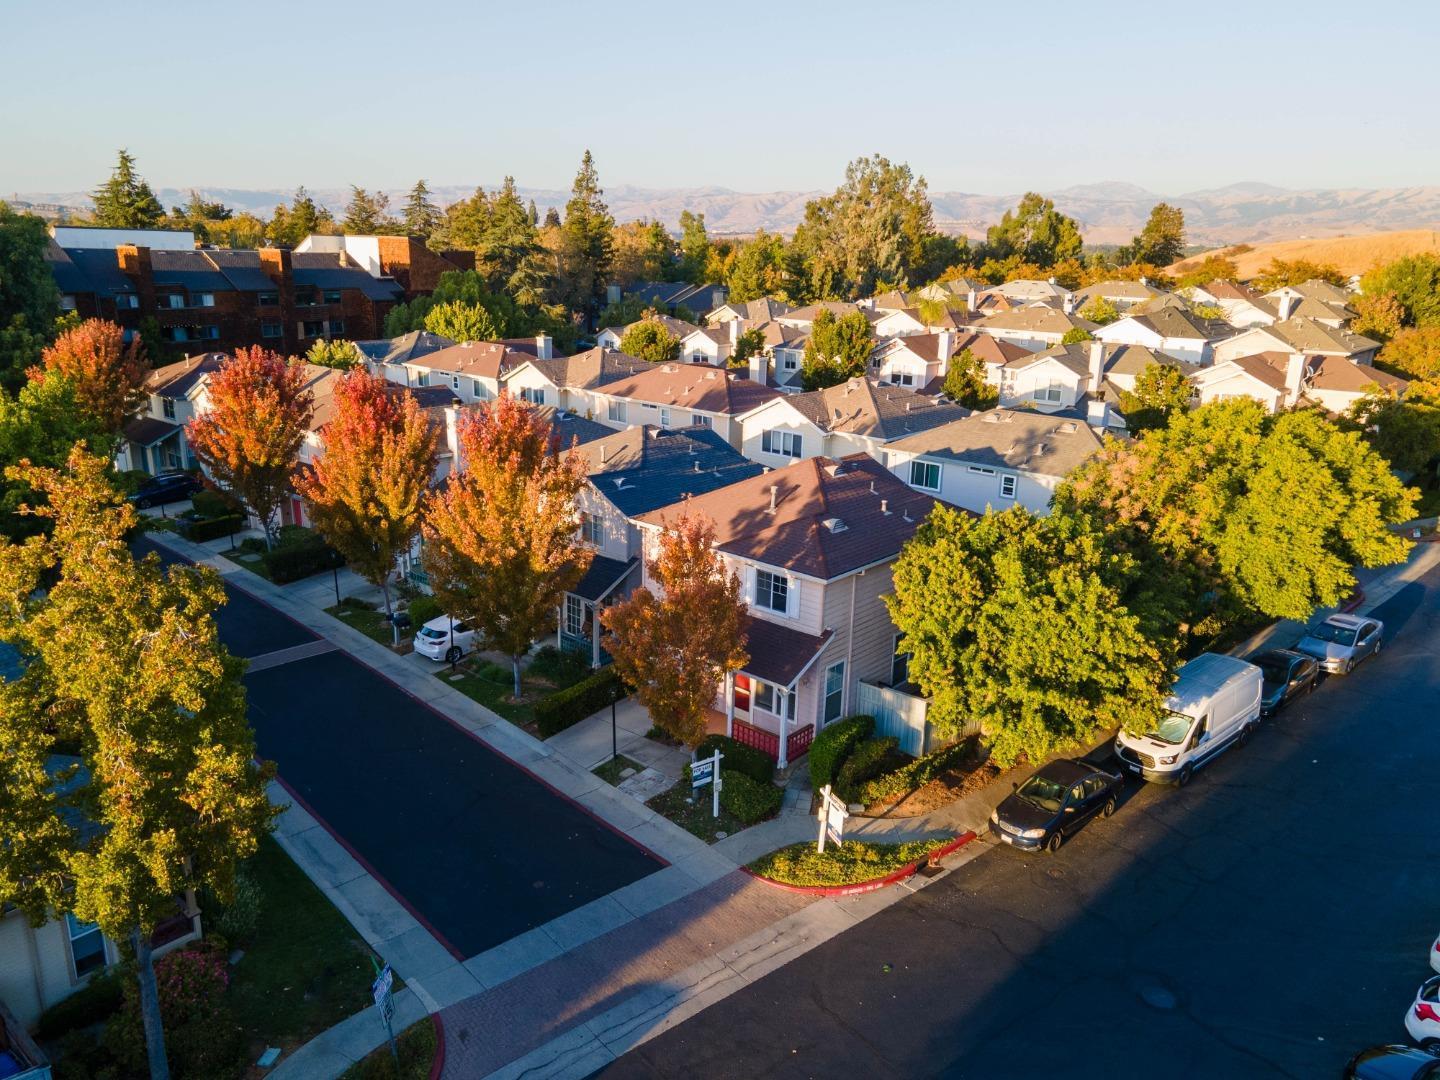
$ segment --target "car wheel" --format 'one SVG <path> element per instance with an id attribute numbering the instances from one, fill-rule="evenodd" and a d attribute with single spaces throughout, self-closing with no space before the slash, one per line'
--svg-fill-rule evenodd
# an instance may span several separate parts
<path id="1" fill-rule="evenodd" d="M 1059 850 L 1063 842 L 1063 837 L 1061 832 L 1057 829 L 1049 838 L 1045 844 L 1045 849 L 1048 854 L 1055 854 Z"/>
<path id="2" fill-rule="evenodd" d="M 1102 813 L 1105 818 L 1109 818 L 1115 813 L 1117 806 L 1116 799 L 1112 796 L 1104 805 Z"/>
<path id="3" fill-rule="evenodd" d="M 1246 724 L 1242 729 L 1237 739 L 1237 745 L 1242 747 L 1249 741 L 1254 729 L 1254 724 Z"/>
<path id="4" fill-rule="evenodd" d="M 1177 778 L 1177 782 L 1178 786 L 1183 787 L 1189 783 L 1193 773 L 1193 766 L 1187 763 L 1180 771 Z"/>
<path id="5" fill-rule="evenodd" d="M 141 498 L 137 500 L 136 505 L 138 509 L 150 509 L 154 504 L 150 498 Z"/>
<path id="6" fill-rule="evenodd" d="M 457 645 L 453 645 L 445 652 L 445 661 L 452 664 L 456 663 L 463 655 L 463 650 Z"/>

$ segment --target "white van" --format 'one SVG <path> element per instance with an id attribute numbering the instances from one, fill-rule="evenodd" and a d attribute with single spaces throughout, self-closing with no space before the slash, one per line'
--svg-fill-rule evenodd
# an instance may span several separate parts
<path id="1" fill-rule="evenodd" d="M 1233 744 L 1243 743 L 1259 723 L 1263 677 L 1260 667 L 1228 655 L 1204 653 L 1182 666 L 1163 711 L 1152 732 L 1138 737 L 1121 730 L 1114 746 L 1123 768 L 1151 781 L 1186 784 L 1195 770 Z"/>

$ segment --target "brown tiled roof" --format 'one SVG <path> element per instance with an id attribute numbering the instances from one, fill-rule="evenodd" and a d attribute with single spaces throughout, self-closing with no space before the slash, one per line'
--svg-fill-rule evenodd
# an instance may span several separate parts
<path id="1" fill-rule="evenodd" d="M 1065 334 L 1069 330 L 1077 328 L 1092 332 L 1099 329 L 1098 325 L 1073 314 L 1068 314 L 1053 308 L 1042 306 L 1028 306 L 987 316 L 977 324 L 981 328 Z"/>
<path id="2" fill-rule="evenodd" d="M 887 310 L 903 310 L 911 308 L 911 300 L 903 291 L 895 290 L 874 297 L 873 305 L 876 309 Z"/>
<path id="3" fill-rule="evenodd" d="M 1090 285 L 1077 291 L 1074 295 L 1077 305 L 1082 305 L 1090 299 L 1100 297 L 1116 299 L 1146 300 L 1160 295 L 1161 291 L 1152 286 L 1137 281 L 1109 280 Z"/>
<path id="4" fill-rule="evenodd" d="M 1276 390 L 1284 390 L 1288 363 L 1288 354 L 1270 351 L 1233 358 L 1232 363 L 1252 377 Z"/>
<path id="5" fill-rule="evenodd" d="M 646 317 L 624 326 L 602 328 L 622 337 L 626 331 L 642 322 L 649 321 L 656 321 L 675 337 L 683 338 L 699 329 L 696 325 L 665 314 L 657 314 Z"/>
<path id="6" fill-rule="evenodd" d="M 704 364 L 687 364 L 671 363 L 651 365 L 636 361 L 645 366 L 634 374 L 604 385 L 603 392 L 608 395 L 638 401 L 721 414 L 738 415 L 779 396 L 779 392 L 723 369 Z"/>
<path id="7" fill-rule="evenodd" d="M 461 375 L 497 380 L 507 371 L 533 358 L 511 349 L 502 343 L 477 341 L 456 344 L 404 362 L 409 366 Z"/>
<path id="8" fill-rule="evenodd" d="M 1296 351 L 1351 355 L 1355 353 L 1377 349 L 1380 343 L 1344 329 L 1333 328 L 1306 318 L 1291 318 L 1264 329 L 1279 338 Z"/>
<path id="9" fill-rule="evenodd" d="M 831 579 L 895 557 L 936 501 L 913 490 L 866 454 L 856 454 L 842 459 L 812 458 L 689 500 L 686 507 L 715 523 L 717 547 L 726 553 L 824 580 Z M 658 511 L 640 517 L 639 521 L 663 526 L 667 511 Z"/>
<path id="10" fill-rule="evenodd" d="M 1262 299 L 1261 295 L 1256 291 L 1244 285 L 1221 279 L 1217 279 L 1203 286 L 1205 290 L 1217 299 L 1230 300 L 1243 300 L 1253 304 Z"/>
<path id="11" fill-rule="evenodd" d="M 1155 364 L 1178 368 L 1187 375 L 1199 370 L 1199 365 L 1188 363 L 1163 352 L 1138 345 L 1122 344 L 1120 345 L 1107 345 L 1104 366 L 1105 374 L 1122 374 L 1137 375 L 1148 367 Z"/>
<path id="12" fill-rule="evenodd" d="M 991 467 L 1013 468 L 1050 476 L 1064 476 L 1102 448 L 1100 440 L 1085 422 L 1033 412 L 994 408 L 891 444 L 893 450 L 944 458 Z"/>
<path id="13" fill-rule="evenodd" d="M 619 351 L 598 346 L 584 352 L 567 357 L 556 357 L 544 360 L 532 359 L 531 363 L 555 385 L 579 389 L 593 389 L 625 378 L 654 366 L 649 363 Z"/>
<path id="14" fill-rule="evenodd" d="M 820 635 L 811 635 L 769 620 L 752 616 L 747 619 L 745 630 L 746 650 L 750 657 L 742 671 L 762 681 L 788 688 L 816 658 L 834 634 L 833 630 L 827 629 Z"/>
<path id="15" fill-rule="evenodd" d="M 1000 340 L 989 334 L 974 332 L 951 334 L 948 356 L 940 357 L 941 333 L 914 334 L 893 340 L 895 345 L 903 348 L 929 363 L 946 361 L 968 349 L 985 364 L 1002 365 L 1033 352 L 1017 344 Z"/>
<path id="16" fill-rule="evenodd" d="M 216 370 L 229 357 L 223 353 L 213 352 L 191 356 L 180 362 L 155 368 L 146 375 L 143 385 L 144 391 L 170 398 L 183 397 L 203 376 Z"/>
<path id="17" fill-rule="evenodd" d="M 786 397 L 788 403 L 823 431 L 858 435 L 883 440 L 899 438 L 969 415 L 969 411 L 958 405 L 940 402 L 907 388 L 879 384 L 864 378 L 852 378 L 844 383 L 823 389 Z"/>
<path id="18" fill-rule="evenodd" d="M 1409 381 L 1369 365 L 1358 364 L 1346 357 L 1322 356 L 1313 358 L 1308 363 L 1309 376 L 1307 383 L 1315 388 L 1362 393 L 1371 385 L 1400 394 L 1408 388 Z"/>

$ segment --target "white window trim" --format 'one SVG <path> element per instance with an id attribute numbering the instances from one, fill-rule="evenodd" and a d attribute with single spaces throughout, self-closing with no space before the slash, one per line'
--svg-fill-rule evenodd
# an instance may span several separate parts
<path id="1" fill-rule="evenodd" d="M 1001 498 L 1013 499 L 1017 499 L 1018 481 L 1018 477 L 1012 474 L 1000 475 L 999 488 Z"/>
<path id="2" fill-rule="evenodd" d="M 923 459 L 917 458 L 910 461 L 911 478 L 910 485 L 920 490 L 937 492 L 941 490 L 943 479 L 943 467 L 939 463 L 926 461 Z M 915 473 L 917 466 L 923 470 L 935 469 L 935 482 L 933 486 L 922 483 L 917 483 L 915 479 Z"/>

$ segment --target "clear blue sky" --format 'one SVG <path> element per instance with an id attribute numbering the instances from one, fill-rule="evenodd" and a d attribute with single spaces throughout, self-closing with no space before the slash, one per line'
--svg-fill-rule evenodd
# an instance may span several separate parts
<path id="1" fill-rule="evenodd" d="M 422 176 L 434 183 L 495 183 L 508 172 L 524 187 L 567 187 L 584 147 L 593 149 L 605 186 L 726 187 L 742 191 L 834 187 L 848 159 L 874 151 L 908 162 L 938 190 L 1002 193 L 1115 179 L 1171 194 L 1250 179 L 1292 187 L 1396 186 L 1440 183 L 1440 96 L 1434 85 L 1440 6 L 1430 2 L 1065 3 L 751 2 L 698 3 L 420 2 L 113 3 L 0 0 L 5 75 L 0 108 L 0 192 L 86 190 L 105 177 L 118 147 L 127 145 L 154 186 L 403 188 Z"/>

